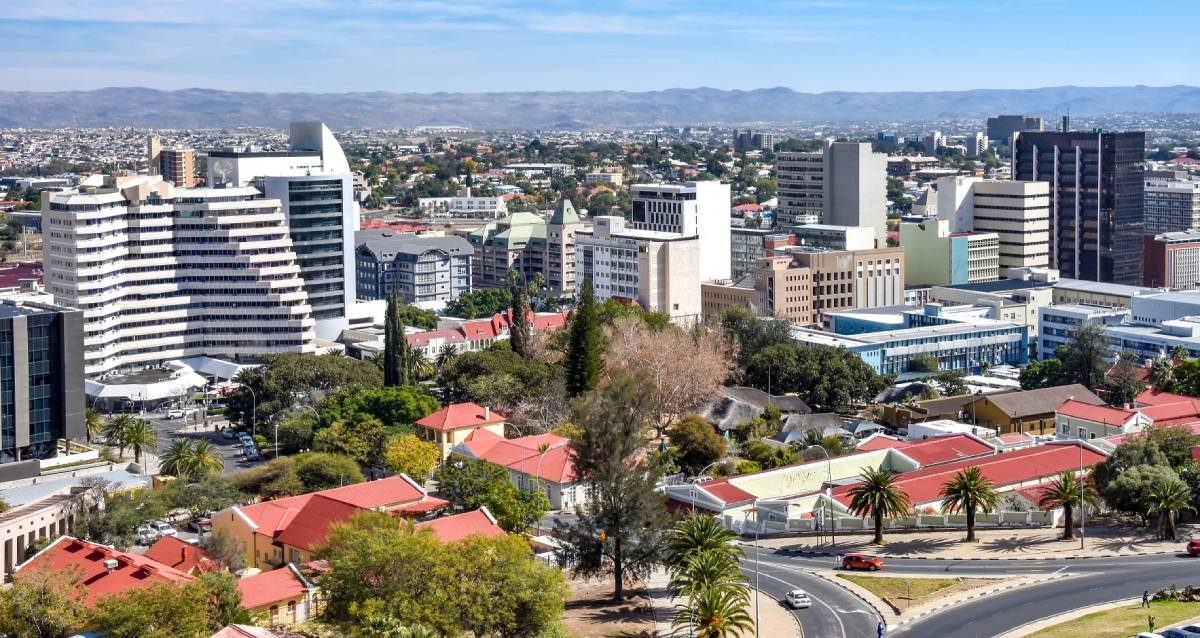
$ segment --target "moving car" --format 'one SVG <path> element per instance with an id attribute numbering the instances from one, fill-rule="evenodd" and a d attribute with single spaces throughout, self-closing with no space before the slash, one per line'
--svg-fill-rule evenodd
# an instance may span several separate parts
<path id="1" fill-rule="evenodd" d="M 811 607 L 811 600 L 808 594 L 803 590 L 798 589 L 790 591 L 785 594 L 785 598 L 788 605 L 794 609 L 805 609 Z"/>
<path id="2" fill-rule="evenodd" d="M 157 532 L 161 536 L 176 536 L 178 532 L 172 525 L 164 521 L 153 521 L 148 525 Z"/>
<path id="3" fill-rule="evenodd" d="M 1200 555 L 1200 539 L 1192 539 L 1187 545 L 1186 550 L 1190 556 L 1195 556 Z"/>
<path id="4" fill-rule="evenodd" d="M 849 554 L 842 557 L 842 569 L 859 569 L 873 571 L 877 571 L 883 568 L 884 564 L 882 560 L 877 557 L 863 554 Z"/>
<path id="5" fill-rule="evenodd" d="M 183 418 L 185 414 L 184 410 L 176 409 L 172 409 L 167 412 L 165 416 L 166 419 L 176 419 Z"/>

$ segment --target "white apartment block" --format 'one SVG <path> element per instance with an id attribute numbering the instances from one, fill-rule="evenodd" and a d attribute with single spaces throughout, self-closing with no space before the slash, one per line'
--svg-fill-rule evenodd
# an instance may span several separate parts
<path id="1" fill-rule="evenodd" d="M 967 135 L 964 139 L 964 144 L 966 151 L 966 155 L 973 157 L 981 156 L 985 154 L 989 145 L 989 138 L 984 132 L 978 132 L 971 135 Z"/>
<path id="2" fill-rule="evenodd" d="M 820 152 L 782 152 L 777 155 L 777 194 L 779 205 L 776 212 L 777 224 L 789 230 L 803 225 L 820 223 L 822 217 L 825 162 L 824 154 Z"/>
<path id="3" fill-rule="evenodd" d="M 178 189 L 158 176 L 107 177 L 106 186 L 43 193 L 45 286 L 58 303 L 84 311 L 84 373 L 90 377 L 163 365 L 168 361 L 199 355 L 248 363 L 270 353 L 312 353 L 315 324 L 284 213 L 278 200 L 263 199 L 254 187 Z"/>
<path id="4" fill-rule="evenodd" d="M 592 227 L 576 231 L 575 262 L 577 289 L 590 277 L 597 301 L 603 301 L 615 297 L 635 300 L 646 310 L 666 314 L 677 323 L 692 323 L 698 320 L 701 312 L 700 241 L 695 235 L 687 236 L 675 233 L 627 228 L 624 218 L 613 216 L 596 216 Z"/>
<path id="5" fill-rule="evenodd" d="M 496 220 L 507 214 L 507 206 L 503 197 L 473 197 L 468 195 L 451 197 L 423 198 L 418 198 L 418 210 L 424 215 Z"/>
<path id="6" fill-rule="evenodd" d="M 866 226 L 841 226 L 821 224 L 809 224 L 795 228 L 793 233 L 796 238 L 796 245 L 814 248 L 819 248 L 833 250 L 846 250 L 853 251 L 875 249 L 875 236 L 874 229 Z"/>
<path id="7" fill-rule="evenodd" d="M 999 265 L 1000 269 L 1033 267 L 1038 268 L 1050 267 L 1050 210 L 1049 183 L 983 179 L 979 178 L 951 176 L 937 180 L 937 216 L 950 222 L 951 232 L 957 233 L 970 232 L 993 233 L 999 237 Z"/>
<path id="8" fill-rule="evenodd" d="M 1144 222 L 1144 233 L 1149 235 L 1196 229 L 1200 229 L 1200 180 L 1157 177 L 1147 177 L 1145 181 L 1144 194 L 1145 217 Z"/>
<path id="9" fill-rule="evenodd" d="M 717 181 L 694 181 L 683 184 L 647 184 L 630 186 L 633 205 L 630 229 L 651 231 L 698 238 L 700 255 L 699 272 L 701 281 L 730 279 L 731 269 L 731 192 L 729 184 Z M 697 300 L 700 291 L 697 285 Z"/>

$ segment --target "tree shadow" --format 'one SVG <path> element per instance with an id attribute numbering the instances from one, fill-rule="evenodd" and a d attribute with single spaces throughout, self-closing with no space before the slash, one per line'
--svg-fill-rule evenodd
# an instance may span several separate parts
<path id="1" fill-rule="evenodd" d="M 1032 538 L 1015 535 L 1008 538 L 991 539 L 980 544 L 979 548 L 983 551 L 995 553 L 1017 554 L 1029 552 L 1040 547 L 1061 541 L 1061 537 L 1053 536 L 1047 536 Z"/>
<path id="2" fill-rule="evenodd" d="M 884 546 L 875 546 L 864 543 L 861 551 L 881 556 L 899 556 L 932 554 L 956 545 L 958 541 L 948 538 L 906 538 L 906 539 L 888 541 Z"/>

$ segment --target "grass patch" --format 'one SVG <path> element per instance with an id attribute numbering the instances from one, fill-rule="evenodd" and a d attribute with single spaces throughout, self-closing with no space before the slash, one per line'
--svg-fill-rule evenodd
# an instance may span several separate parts
<path id="1" fill-rule="evenodd" d="M 1151 609 L 1142 608 L 1139 603 L 1127 604 L 1117 608 L 1093 613 L 1046 628 L 1030 635 L 1033 638 L 1062 638 L 1084 636 L 1091 638 L 1125 638 L 1148 630 L 1147 616 L 1154 616 L 1157 630 L 1200 615 L 1200 603 L 1167 601 L 1151 602 Z"/>
<path id="2" fill-rule="evenodd" d="M 838 573 L 837 577 L 859 585 L 898 609 L 906 609 L 922 599 L 938 592 L 963 583 L 961 578 L 911 578 L 868 576 Z"/>

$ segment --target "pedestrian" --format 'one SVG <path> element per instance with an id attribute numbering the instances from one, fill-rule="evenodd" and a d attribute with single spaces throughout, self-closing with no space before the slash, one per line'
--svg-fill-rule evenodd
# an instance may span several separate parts
<path id="1" fill-rule="evenodd" d="M 1149 594 L 1148 590 L 1145 590 L 1142 597 L 1142 608 L 1150 608 L 1149 599 Z"/>
<path id="2" fill-rule="evenodd" d="M 1155 627 L 1155 616 L 1148 616 L 1148 624 L 1149 628 L 1148 631 L 1153 634 Z"/>

